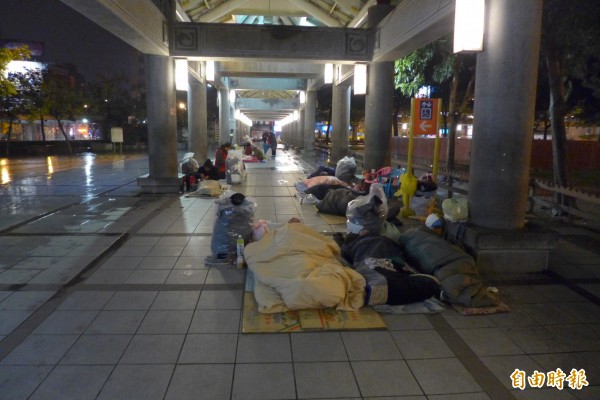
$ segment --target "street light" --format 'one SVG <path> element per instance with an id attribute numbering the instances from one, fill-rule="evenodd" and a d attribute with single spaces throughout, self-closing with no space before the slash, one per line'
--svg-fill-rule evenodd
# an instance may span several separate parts
<path id="1" fill-rule="evenodd" d="M 485 13 L 485 0 L 456 0 L 455 9 L 454 44 L 454 53 L 463 52 L 469 52 L 482 51 Z"/>
<path id="2" fill-rule="evenodd" d="M 356 95 L 367 94 L 367 64 L 356 64 L 354 67 L 354 94 Z"/>

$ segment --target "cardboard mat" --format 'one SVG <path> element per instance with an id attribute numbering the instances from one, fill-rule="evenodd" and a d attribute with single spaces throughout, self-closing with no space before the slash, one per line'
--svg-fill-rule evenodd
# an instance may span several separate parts
<path id="1" fill-rule="evenodd" d="M 344 330 L 386 329 L 385 323 L 379 314 L 373 308 L 366 306 L 357 311 L 339 311 L 333 308 L 321 309 L 312 309 L 289 311 L 280 313 L 266 314 L 258 312 L 253 290 L 254 280 L 251 272 L 247 270 L 246 279 L 246 290 L 244 291 L 242 333 L 277 333 L 317 331 Z"/>
<path id="2" fill-rule="evenodd" d="M 318 214 L 327 224 L 332 225 L 342 224 L 346 224 L 347 218 L 348 217 L 343 216 L 327 214 L 323 213 L 318 213 Z"/>

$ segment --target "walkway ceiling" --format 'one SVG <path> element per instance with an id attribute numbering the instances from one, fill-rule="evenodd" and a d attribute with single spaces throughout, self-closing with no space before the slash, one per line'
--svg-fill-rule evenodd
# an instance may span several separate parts
<path id="1" fill-rule="evenodd" d="M 192 22 L 196 24 L 219 24 L 260 25 L 287 26 L 285 30 L 321 30 L 365 28 L 369 8 L 378 4 L 389 4 L 396 9 L 377 31 L 377 44 L 370 61 L 393 61 L 451 31 L 454 11 L 454 0 L 230 0 L 175 0 L 177 22 L 181 23 Z M 241 84 L 233 87 L 238 92 L 237 97 L 245 104 L 257 104 L 261 101 L 271 108 L 270 113 L 260 112 L 261 120 L 277 120 L 290 113 L 289 109 L 275 111 L 276 104 L 289 104 L 296 100 L 300 90 L 314 90 L 323 85 L 323 63 L 333 57 L 290 59 L 281 56 L 268 58 L 269 52 L 265 51 L 258 56 L 239 56 L 234 53 L 215 58 L 215 74 L 218 79 L 215 83 L 218 87 L 230 87 L 230 81 L 240 80 Z M 60 0 L 145 54 L 165 56 L 188 57 L 192 60 L 205 60 L 210 58 L 173 54 L 169 44 L 168 15 L 162 7 L 170 2 L 164 0 Z M 303 81 L 302 85 L 286 86 L 278 83 L 268 82 L 259 87 L 243 84 L 251 81 L 244 78 L 258 79 L 268 78 L 272 81 L 284 81 L 291 78 Z M 352 64 L 363 60 L 342 58 L 342 79 L 347 81 L 352 75 Z M 353 45 L 361 42 L 350 35 L 344 49 L 357 50 Z M 256 35 L 241 38 L 238 42 L 241 46 L 249 40 L 261 44 Z M 227 54 L 231 37 L 220 35 L 227 40 L 218 41 Z M 308 46 L 319 46 L 315 36 L 323 40 L 321 33 L 313 34 Z M 210 35 L 218 35 L 218 29 L 213 29 Z M 246 114 L 252 118 L 250 110 Z"/>
<path id="2" fill-rule="evenodd" d="M 368 9 L 377 4 L 376 0 L 203 0 L 177 0 L 177 20 L 184 22 L 219 23 L 262 25 L 282 25 L 312 27 L 360 28 L 365 26 Z M 260 99 L 266 102 L 281 100 L 292 100 L 298 97 L 298 90 L 277 90 L 267 85 L 261 89 L 237 87 L 236 98 Z M 244 73 L 238 75 L 230 73 L 222 74 L 232 79 L 238 77 L 269 76 L 273 78 L 285 78 L 289 76 L 289 71 L 275 72 L 264 72 L 270 67 L 263 68 L 264 63 L 257 63 L 257 68 L 244 68 Z M 282 110 L 242 110 L 251 120 L 281 120 L 293 111 L 282 108 Z M 297 77 L 319 80 L 315 75 L 315 64 L 306 64 L 306 73 L 302 73 L 302 67 L 296 63 L 293 68 Z M 391 0 L 390 4 L 395 5 L 400 2 Z M 220 61 L 221 67 L 225 67 L 226 62 Z M 281 60 L 271 60 L 275 63 L 281 64 Z"/>
<path id="3" fill-rule="evenodd" d="M 376 4 L 376 0 L 343 0 L 339 1 L 331 0 L 178 0 L 179 5 L 178 9 L 184 12 L 191 22 L 254 24 L 312 26 L 345 27 L 355 28 L 363 26 L 365 22 L 368 8 Z M 391 1 L 391 4 L 398 3 L 398 1 Z"/>

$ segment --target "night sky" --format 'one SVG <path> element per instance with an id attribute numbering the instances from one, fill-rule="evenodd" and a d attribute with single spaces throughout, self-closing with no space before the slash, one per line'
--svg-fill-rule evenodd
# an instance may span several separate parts
<path id="1" fill-rule="evenodd" d="M 76 65 L 79 72 L 83 74 L 88 81 L 92 81 L 97 73 L 113 72 L 129 77 L 131 73 L 132 61 L 138 52 L 126 43 L 58 0 L 0 0 L 0 40 L 11 39 L 15 40 L 44 42 L 45 55 L 37 61 L 57 63 L 68 63 Z"/>

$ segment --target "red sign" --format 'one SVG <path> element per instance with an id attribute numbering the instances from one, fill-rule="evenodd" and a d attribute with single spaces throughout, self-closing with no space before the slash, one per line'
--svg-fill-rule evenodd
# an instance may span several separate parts
<path id="1" fill-rule="evenodd" d="M 438 131 L 439 111 L 440 109 L 441 99 L 419 98 L 413 98 L 411 104 L 411 122 L 414 135 L 436 135 Z"/>

